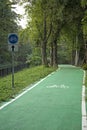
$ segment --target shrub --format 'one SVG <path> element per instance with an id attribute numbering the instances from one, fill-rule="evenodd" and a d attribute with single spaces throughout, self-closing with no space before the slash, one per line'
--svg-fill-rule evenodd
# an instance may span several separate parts
<path id="1" fill-rule="evenodd" d="M 87 64 L 83 64 L 82 67 L 84 70 L 87 70 Z"/>

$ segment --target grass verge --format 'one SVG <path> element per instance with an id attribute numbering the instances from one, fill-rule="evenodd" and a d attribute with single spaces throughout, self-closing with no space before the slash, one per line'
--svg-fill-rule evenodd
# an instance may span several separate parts
<path id="1" fill-rule="evenodd" d="M 25 69 L 21 71 L 14 74 L 14 87 L 15 85 L 14 90 L 13 92 L 11 81 L 12 79 L 12 75 L 8 75 L 8 76 L 1 78 L 0 76 L 0 103 L 4 101 L 6 101 L 10 99 L 15 93 L 15 95 L 19 93 L 19 92 L 29 85 L 35 82 L 36 81 L 40 80 L 40 79 L 45 77 L 46 76 L 50 73 L 56 70 L 56 68 L 47 67 L 41 66 L 36 66 L 38 67 L 28 68 L 30 69 Z"/>

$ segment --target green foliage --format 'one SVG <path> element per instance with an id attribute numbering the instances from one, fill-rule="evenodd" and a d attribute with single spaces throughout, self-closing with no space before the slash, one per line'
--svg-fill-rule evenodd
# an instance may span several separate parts
<path id="1" fill-rule="evenodd" d="M 15 87 L 16 88 L 12 89 L 11 84 L 11 75 L 7 76 L 3 78 L 0 78 L 0 102 L 5 101 L 11 98 L 13 98 L 11 97 L 15 94 L 17 94 L 22 90 L 23 92 L 23 88 L 24 88 L 39 80 L 47 75 L 53 71 L 57 69 L 49 67 L 47 67 L 47 68 L 43 66 L 36 66 L 38 67 L 34 67 L 29 69 L 25 69 L 17 73 L 16 72 L 14 76 L 15 76 L 14 80 L 15 78 Z"/>
<path id="2" fill-rule="evenodd" d="M 87 70 L 87 64 L 83 64 L 82 67 L 84 70 Z"/>
<path id="3" fill-rule="evenodd" d="M 41 57 L 39 56 L 34 55 L 30 54 L 32 55 L 27 55 L 27 59 L 26 63 L 30 64 L 28 65 L 30 66 L 34 66 L 41 65 Z"/>
<path id="4" fill-rule="evenodd" d="M 85 39 L 87 40 L 87 0 L 81 0 L 81 4 L 83 8 L 84 12 L 84 17 L 83 15 L 82 21 L 83 33 Z"/>
<path id="5" fill-rule="evenodd" d="M 87 0 L 81 0 L 81 4 L 83 8 L 85 8 L 87 4 Z"/>
<path id="6" fill-rule="evenodd" d="M 20 43 L 25 44 L 23 45 L 30 43 L 30 31 L 28 27 L 27 28 L 19 30 L 19 35 Z"/>
<path id="7" fill-rule="evenodd" d="M 82 20 L 83 33 L 85 38 L 87 39 L 87 9 L 84 14 L 84 16 Z"/>
<path id="8" fill-rule="evenodd" d="M 83 35 L 86 35 L 87 38 L 87 10 L 86 8 L 87 4 L 87 0 L 80 0 L 82 1 L 76 0 L 71 1 L 69 0 L 29 0 L 30 4 L 26 3 L 26 7 L 25 7 L 28 14 L 28 18 L 29 20 L 27 29 L 25 32 L 29 33 L 28 35 L 30 39 L 30 42 L 34 45 L 39 45 L 43 51 L 42 51 L 41 55 L 42 55 L 42 61 L 46 61 L 46 57 L 50 59 L 55 58 L 53 59 L 58 59 L 53 57 L 55 57 L 56 56 L 51 57 L 47 52 L 48 50 L 50 53 L 50 47 L 52 51 L 52 48 L 51 43 L 53 44 L 53 48 L 56 48 L 54 43 L 57 42 L 57 46 L 59 44 L 59 40 L 61 35 L 62 35 L 61 31 L 63 31 L 63 35 L 67 36 L 67 47 L 69 44 L 70 48 L 66 55 L 69 55 L 73 56 L 73 60 L 74 62 L 75 58 L 75 54 L 74 57 L 73 54 L 76 50 L 77 49 L 79 53 L 79 56 L 83 55 L 84 58 L 84 54 L 82 54 L 83 50 L 83 41 L 84 43 Z M 71 59 L 67 59 L 64 56 L 62 60 L 69 60 Z M 27 2 L 27 0 L 22 0 L 23 3 Z M 44 42 L 47 45 L 44 47 Z M 25 33 L 25 37 L 27 36 Z M 60 54 L 59 53 L 58 51 L 58 53 L 55 54 Z M 61 55 L 62 53 L 61 51 L 60 53 Z M 46 53 L 47 54 L 42 54 L 44 53 Z M 54 56 L 55 53 L 53 53 Z M 82 60 L 82 58 L 79 59 Z M 77 38 L 78 40 L 75 39 Z M 46 48 L 44 49 L 42 48 Z M 60 55 L 58 56 L 59 57 Z"/>
<path id="9" fill-rule="evenodd" d="M 38 0 L 34 1 L 31 1 L 31 4 L 27 4 L 26 7 L 26 9 L 28 13 L 28 18 L 30 18 L 28 25 L 30 31 L 30 35 L 32 43 L 38 44 L 39 45 L 43 43 L 45 40 L 46 44 L 47 44 L 45 49 L 46 49 L 46 53 L 50 48 L 50 42 L 51 43 L 58 40 L 60 36 L 61 35 L 59 35 L 62 29 L 65 29 L 65 32 L 63 33 L 67 33 L 68 39 L 72 40 L 71 44 L 72 43 L 74 42 L 72 41 L 76 39 L 76 36 L 80 34 L 80 31 L 79 31 L 81 28 L 80 24 L 83 13 L 82 8 L 81 10 L 81 5 L 79 0 L 70 1 L 70 0 Z M 79 45 L 80 41 L 80 39 L 78 43 Z M 48 45 L 49 43 L 49 46 L 47 46 Z M 49 38 L 48 36 L 49 34 Z M 43 55 L 42 57 L 44 57 Z"/>
<path id="10" fill-rule="evenodd" d="M 15 53 L 15 61 L 18 63 L 22 63 L 20 64 L 26 63 L 27 57 L 28 54 L 29 56 L 32 52 L 32 49 L 30 44 L 28 42 L 27 44 L 19 43 L 19 48 L 17 53 Z"/>
<path id="11" fill-rule="evenodd" d="M 18 27 L 16 21 L 17 16 L 16 14 L 12 9 L 12 2 L 9 0 L 0 0 L 0 63 L 12 62 L 11 61 L 11 57 L 8 51 L 8 42 L 7 44 L 8 40 L 7 42 L 8 34 L 11 33 L 15 33 L 13 32 L 17 33 Z"/>

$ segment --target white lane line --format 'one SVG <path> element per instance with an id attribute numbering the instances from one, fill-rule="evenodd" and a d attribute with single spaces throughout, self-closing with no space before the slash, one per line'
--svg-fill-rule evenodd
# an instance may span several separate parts
<path id="1" fill-rule="evenodd" d="M 12 103 L 25 94 L 29 91 L 31 90 L 39 84 L 48 77 L 52 75 L 50 73 L 49 75 L 42 79 L 34 85 L 26 90 L 22 93 L 10 101 L 1 106 L 0 109 L 1 110 L 7 106 Z"/>
<path id="2" fill-rule="evenodd" d="M 59 85 L 55 84 L 54 85 L 46 86 L 46 88 L 53 88 L 64 89 L 68 89 L 70 87 L 63 84 Z"/>
<path id="3" fill-rule="evenodd" d="M 86 74 L 84 70 L 83 84 L 82 89 L 82 130 L 87 130 L 87 119 L 86 108 L 85 95 L 85 80 Z"/>
<path id="4" fill-rule="evenodd" d="M 0 105 L 0 110 L 1 110 L 7 106 L 12 103 L 25 94 L 29 91 L 31 90 L 39 84 L 44 80 L 49 77 L 57 71 L 57 70 L 48 75 L 44 78 L 39 81 L 34 85 L 31 87 L 27 89 L 19 95 L 10 101 L 1 106 Z"/>

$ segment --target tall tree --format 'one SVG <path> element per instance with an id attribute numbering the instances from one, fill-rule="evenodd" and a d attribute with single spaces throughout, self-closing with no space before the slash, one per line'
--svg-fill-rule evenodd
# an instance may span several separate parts
<path id="1" fill-rule="evenodd" d="M 42 63 L 43 65 L 47 65 L 47 44 L 49 37 L 51 33 L 51 24 L 49 14 L 50 16 L 50 11 L 49 13 L 50 8 L 48 8 L 49 4 L 49 1 L 45 0 L 44 1 L 42 0 L 35 0 L 37 1 L 32 1 L 32 4 L 27 6 L 28 12 L 29 12 L 29 16 L 31 16 L 31 19 L 30 24 L 31 22 L 30 26 L 33 28 L 29 28 L 33 31 L 31 31 L 34 36 L 40 43 L 41 47 L 42 59 Z M 35 32 L 36 30 L 36 34 Z"/>
<path id="2" fill-rule="evenodd" d="M 69 27 L 68 28 L 67 30 L 66 28 L 66 33 L 68 29 L 69 32 L 69 36 L 71 32 L 72 35 L 70 36 L 74 39 L 71 40 L 74 42 L 72 42 L 74 46 L 73 45 L 72 56 L 73 56 L 72 59 L 74 59 L 74 64 L 76 64 L 76 66 L 79 62 L 80 56 L 79 58 L 80 50 L 82 49 L 80 49 L 82 45 L 83 41 L 81 40 L 83 40 L 82 36 L 83 38 L 82 34 L 83 36 L 82 32 L 82 28 L 81 23 L 83 16 L 83 10 L 81 6 L 81 4 L 79 0 L 75 0 L 74 2 L 74 0 L 72 1 L 68 0 L 66 5 L 65 8 L 64 16 L 66 17 L 66 22 L 67 20 L 65 27 Z"/>
<path id="3" fill-rule="evenodd" d="M 16 16 L 15 12 L 13 12 L 11 8 L 12 8 L 12 2 L 9 0 L 3 0 L 5 1 L 1 0 L 0 1 L 0 63 L 3 63 L 11 61 L 10 60 L 10 56 L 8 50 L 7 42 L 7 38 L 9 33 L 17 32 L 18 29 L 16 28 L 18 27 L 16 21 Z"/>
<path id="4" fill-rule="evenodd" d="M 68 0 L 32 0 L 28 1 L 30 2 L 27 6 L 28 15 L 30 20 L 28 25 L 29 25 L 31 33 L 34 39 L 34 43 L 36 40 L 36 45 L 37 43 L 41 46 L 42 58 L 42 64 L 47 65 L 47 49 L 50 49 L 51 54 L 51 65 L 56 66 L 57 66 L 58 62 L 58 57 L 57 59 L 58 53 L 58 41 L 60 34 L 61 30 L 65 28 L 65 33 L 68 33 L 72 40 L 72 49 L 73 47 L 72 51 L 73 57 L 77 57 L 76 58 L 76 61 L 75 58 L 74 58 L 74 62 L 75 60 L 77 65 L 78 64 L 79 58 L 81 51 L 83 38 L 81 22 L 83 17 L 83 10 L 81 6 L 81 1 L 77 0 L 72 0 L 74 1 Z M 21 0 L 25 2 L 27 0 Z M 78 52 L 78 56 L 77 54 Z M 70 32 L 67 32 L 68 31 Z M 49 43 L 51 44 L 48 44 Z M 50 45 L 50 48 L 49 47 Z"/>
<path id="5" fill-rule="evenodd" d="M 83 34 L 84 42 L 84 46 L 82 47 L 83 51 L 82 50 L 83 53 L 82 54 L 83 58 L 82 56 L 83 60 L 84 61 L 82 62 L 87 64 L 87 1 L 85 0 L 81 0 L 81 4 L 83 9 L 84 15 L 82 21 Z"/>
<path id="6" fill-rule="evenodd" d="M 58 59 L 57 54 L 58 56 L 57 50 L 58 52 L 57 48 L 58 48 L 57 44 L 60 34 L 60 32 L 64 24 L 63 21 L 64 21 L 63 16 L 64 3 L 61 3 L 61 1 L 55 1 L 57 0 L 49 2 L 52 4 L 50 4 L 52 12 L 51 15 L 52 28 L 51 37 L 51 52 L 50 50 L 51 54 L 51 65 L 56 66 L 58 66 Z"/>

